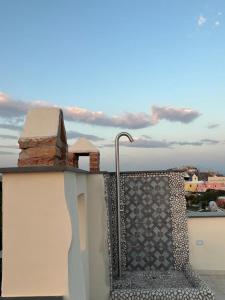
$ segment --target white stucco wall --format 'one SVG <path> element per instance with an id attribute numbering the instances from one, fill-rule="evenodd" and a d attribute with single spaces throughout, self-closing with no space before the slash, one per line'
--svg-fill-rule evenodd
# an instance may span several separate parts
<path id="1" fill-rule="evenodd" d="M 88 248 L 81 252 L 79 229 L 78 202 L 77 204 L 78 197 L 81 193 L 84 194 L 84 198 L 87 199 L 86 176 L 82 175 L 78 175 L 74 173 L 70 172 L 65 172 L 64 178 L 65 182 L 65 197 L 70 214 L 70 218 L 72 226 L 72 239 L 68 257 L 69 267 L 68 271 L 69 273 L 69 300 L 89 300 L 89 287 L 88 254 Z M 83 221 L 87 222 L 87 218 Z"/>
<path id="2" fill-rule="evenodd" d="M 69 172 L 43 172 L 35 173 L 4 174 L 3 179 L 3 269 L 2 296 L 50 296 L 63 295 L 70 300 L 108 300 L 109 290 L 109 280 L 106 237 L 106 221 L 105 217 L 106 211 L 104 193 L 104 181 L 102 175 L 80 174 Z"/>
<path id="3" fill-rule="evenodd" d="M 88 233 L 89 255 L 90 284 L 90 300 L 108 300 L 109 294 L 109 279 L 108 258 L 108 254 L 106 240 L 106 208 L 105 204 L 104 181 L 103 177 L 100 173 L 99 175 L 89 175 L 88 178 Z"/>
<path id="4" fill-rule="evenodd" d="M 31 173 L 27 174 L 3 174 L 3 268 L 2 296 L 45 296 L 64 295 L 68 294 L 68 253 L 71 241 L 71 224 L 64 193 L 64 173 Z"/>
<path id="5" fill-rule="evenodd" d="M 225 217 L 212 217 L 210 218 L 189 218 L 188 221 L 189 241 L 190 255 L 190 261 L 193 268 L 197 270 L 201 270 L 206 271 L 208 270 L 225 271 L 225 239 L 224 235 L 225 227 Z"/>

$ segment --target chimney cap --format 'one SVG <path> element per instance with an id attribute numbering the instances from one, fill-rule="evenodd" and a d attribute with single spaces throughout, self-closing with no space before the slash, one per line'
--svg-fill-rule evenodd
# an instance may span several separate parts
<path id="1" fill-rule="evenodd" d="M 81 137 L 71 146 L 69 148 L 68 152 L 71 153 L 78 153 L 76 154 L 83 153 L 90 153 L 94 152 L 95 153 L 99 153 L 99 152 L 98 148 L 93 145 L 90 141 L 83 137 Z"/>
<path id="2" fill-rule="evenodd" d="M 62 113 L 60 109 L 55 107 L 41 107 L 39 108 L 34 108 L 28 111 L 28 113 L 26 117 L 25 124 L 21 135 L 20 138 L 27 138 L 42 137 L 57 136 L 59 128 L 59 124 L 60 114 Z"/>

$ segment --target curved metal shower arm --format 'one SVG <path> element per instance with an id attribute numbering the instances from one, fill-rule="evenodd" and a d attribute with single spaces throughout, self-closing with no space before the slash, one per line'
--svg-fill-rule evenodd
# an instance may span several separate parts
<path id="1" fill-rule="evenodd" d="M 129 141 L 132 142 L 134 141 L 132 137 L 129 133 L 125 132 L 122 132 L 118 134 L 115 139 L 115 154 L 116 170 L 117 175 L 120 170 L 119 161 L 119 141 L 120 137 L 124 136 L 128 137 Z"/>
<path id="2" fill-rule="evenodd" d="M 117 198 L 117 219 L 118 225 L 117 223 L 118 239 L 118 259 L 119 257 L 118 266 L 118 274 L 120 278 L 121 276 L 122 271 L 121 260 L 121 229 L 120 225 L 121 221 L 121 210 L 122 212 L 120 205 L 120 174 L 119 155 L 119 141 L 120 137 L 125 136 L 129 139 L 130 143 L 134 141 L 132 137 L 129 133 L 125 132 L 122 132 L 118 134 L 115 139 L 115 153 L 116 173 L 116 178 Z"/>
<path id="3" fill-rule="evenodd" d="M 128 138 L 130 141 L 131 142 L 135 141 L 134 140 L 130 134 L 126 132 L 122 132 L 118 134 L 115 139 L 115 142 L 119 141 L 120 137 L 124 136 L 128 137 Z"/>

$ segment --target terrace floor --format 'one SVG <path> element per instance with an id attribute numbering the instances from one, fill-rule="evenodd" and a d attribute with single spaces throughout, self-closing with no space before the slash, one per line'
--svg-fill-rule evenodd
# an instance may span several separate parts
<path id="1" fill-rule="evenodd" d="M 208 284 L 214 292 L 215 294 L 215 299 L 218 300 L 225 300 L 225 272 L 224 274 L 214 273 L 216 274 L 212 274 L 208 273 L 210 274 L 200 274 L 202 279 L 204 279 Z"/>

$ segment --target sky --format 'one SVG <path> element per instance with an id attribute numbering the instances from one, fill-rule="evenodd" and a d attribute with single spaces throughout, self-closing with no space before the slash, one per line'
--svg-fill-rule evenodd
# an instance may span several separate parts
<path id="1" fill-rule="evenodd" d="M 120 146 L 120 162 L 122 170 L 151 170 L 193 165 L 203 170 L 216 170 L 225 173 L 225 0 L 112 0 L 72 0 L 0 0 L 0 167 L 16 166 L 19 151 L 17 142 L 23 128 L 25 117 L 28 110 L 40 106 L 55 106 L 63 108 L 69 146 L 80 136 L 86 137 L 101 150 L 101 170 L 114 170 L 114 141 L 117 134 L 122 131 L 128 131 L 136 140 L 131 145 L 125 138 L 121 138 Z"/>

